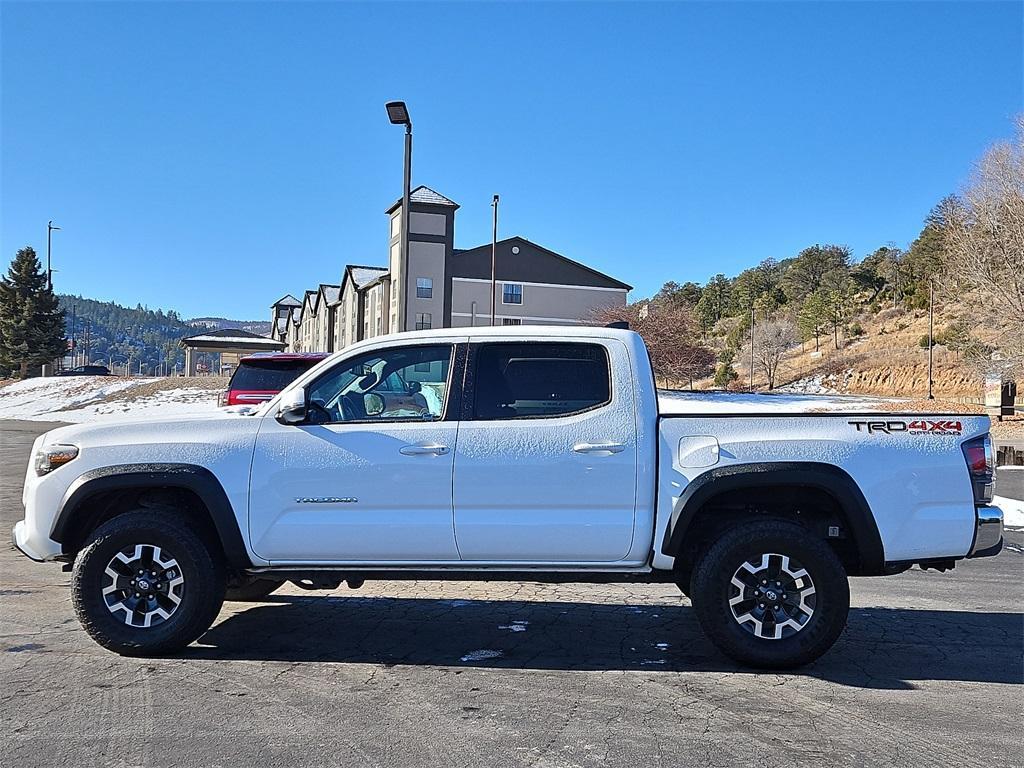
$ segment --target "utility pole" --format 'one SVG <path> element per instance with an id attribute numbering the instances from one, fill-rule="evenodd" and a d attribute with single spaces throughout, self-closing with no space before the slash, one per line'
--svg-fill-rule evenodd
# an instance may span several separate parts
<path id="1" fill-rule="evenodd" d="M 71 339 L 71 368 L 75 368 L 76 342 L 76 309 L 73 305 L 72 310 Z"/>
<path id="2" fill-rule="evenodd" d="M 52 278 L 51 255 L 51 236 L 53 230 L 58 230 L 62 229 L 58 226 L 53 225 L 52 219 L 47 224 L 47 288 L 52 291 Z"/>
<path id="3" fill-rule="evenodd" d="M 493 327 L 496 321 L 496 251 L 497 231 L 498 215 L 499 195 L 495 194 L 492 201 L 493 215 L 492 235 L 491 284 L 491 316 L 490 325 Z"/>
<path id="4" fill-rule="evenodd" d="M 749 388 L 752 393 L 754 390 L 754 359 L 755 355 L 754 348 L 755 341 L 754 334 L 755 312 L 754 306 L 752 302 L 751 307 L 751 328 L 750 332 L 751 336 L 750 374 L 750 383 Z"/>
<path id="5" fill-rule="evenodd" d="M 929 292 L 929 335 L 928 358 L 928 392 L 927 399 L 934 400 L 933 389 L 933 359 L 934 337 L 934 278 L 931 278 Z"/>

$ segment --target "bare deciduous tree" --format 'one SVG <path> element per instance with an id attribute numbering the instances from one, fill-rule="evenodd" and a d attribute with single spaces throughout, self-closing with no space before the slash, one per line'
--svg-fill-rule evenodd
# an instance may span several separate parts
<path id="1" fill-rule="evenodd" d="M 1008 324 L 1008 332 L 1000 344 L 1002 354 L 1019 367 L 1024 365 L 1024 115 L 1018 117 L 1016 134 L 1013 140 L 996 144 L 983 155 L 959 198 L 947 201 L 942 209 L 947 273 L 953 280 L 973 291 L 977 315 L 992 313 Z"/>
<path id="2" fill-rule="evenodd" d="M 630 328 L 642 336 L 650 354 L 653 369 L 660 383 L 666 386 L 677 386 L 710 375 L 713 371 L 715 356 L 711 350 L 698 341 L 698 325 L 692 311 L 681 305 L 664 302 L 639 302 L 623 307 L 608 307 L 597 312 L 588 320 L 597 325 L 605 325 L 611 322 L 628 322 Z"/>
<path id="3" fill-rule="evenodd" d="M 753 331 L 752 338 L 748 338 L 745 354 L 746 359 L 750 359 L 752 342 L 754 363 L 765 374 L 769 390 L 774 388 L 781 363 L 786 352 L 798 343 L 797 328 L 791 320 L 783 318 L 755 324 Z"/>

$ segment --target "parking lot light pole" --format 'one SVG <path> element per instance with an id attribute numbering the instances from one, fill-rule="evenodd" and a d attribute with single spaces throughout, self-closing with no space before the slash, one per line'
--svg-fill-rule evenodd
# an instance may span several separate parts
<path id="1" fill-rule="evenodd" d="M 493 213 L 492 239 L 491 258 L 491 312 L 490 325 L 493 327 L 496 323 L 496 248 L 498 216 L 499 195 L 495 194 L 492 201 Z"/>
<path id="2" fill-rule="evenodd" d="M 412 124 L 408 109 L 404 101 L 392 101 L 385 104 L 389 120 L 393 124 L 405 126 L 404 162 L 404 172 L 402 201 L 400 253 L 402 282 L 402 297 L 398 330 L 403 331 L 407 329 L 407 317 L 409 274 L 409 236 L 412 139 Z"/>
<path id="3" fill-rule="evenodd" d="M 52 279 L 51 256 L 51 236 L 53 230 L 60 230 L 61 227 L 53 225 L 52 220 L 49 220 L 47 228 L 47 288 L 52 291 Z"/>

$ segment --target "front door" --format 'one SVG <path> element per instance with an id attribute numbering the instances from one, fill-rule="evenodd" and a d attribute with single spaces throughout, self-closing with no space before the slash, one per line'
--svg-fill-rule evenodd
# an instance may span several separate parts
<path id="1" fill-rule="evenodd" d="M 471 347 L 464 409 L 455 456 L 455 519 L 457 544 L 463 560 L 553 563 L 615 562 L 626 557 L 631 547 L 634 530 L 638 454 L 633 390 L 627 373 L 630 369 L 627 350 L 620 342 L 490 342 Z M 614 382 L 610 374 L 613 369 L 622 373 Z"/>
<path id="2" fill-rule="evenodd" d="M 448 394 L 455 344 L 437 342 L 427 345 L 387 346 L 340 362 L 307 385 L 307 423 L 298 426 L 279 424 L 273 416 L 265 417 L 256 441 L 250 484 L 249 528 L 254 552 L 272 562 L 337 563 L 459 560 L 453 531 L 452 472 L 459 414 L 448 415 Z"/>

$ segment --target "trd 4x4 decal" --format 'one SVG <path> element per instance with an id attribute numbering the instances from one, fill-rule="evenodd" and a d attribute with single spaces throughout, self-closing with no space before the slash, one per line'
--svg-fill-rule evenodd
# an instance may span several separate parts
<path id="1" fill-rule="evenodd" d="M 871 434 L 877 433 L 890 434 L 905 432 L 915 435 L 925 434 L 942 435 L 962 435 L 962 425 L 960 421 L 943 419 L 933 420 L 918 419 L 908 422 L 901 420 L 851 421 L 847 423 L 855 427 L 857 431 L 865 431 Z"/>

